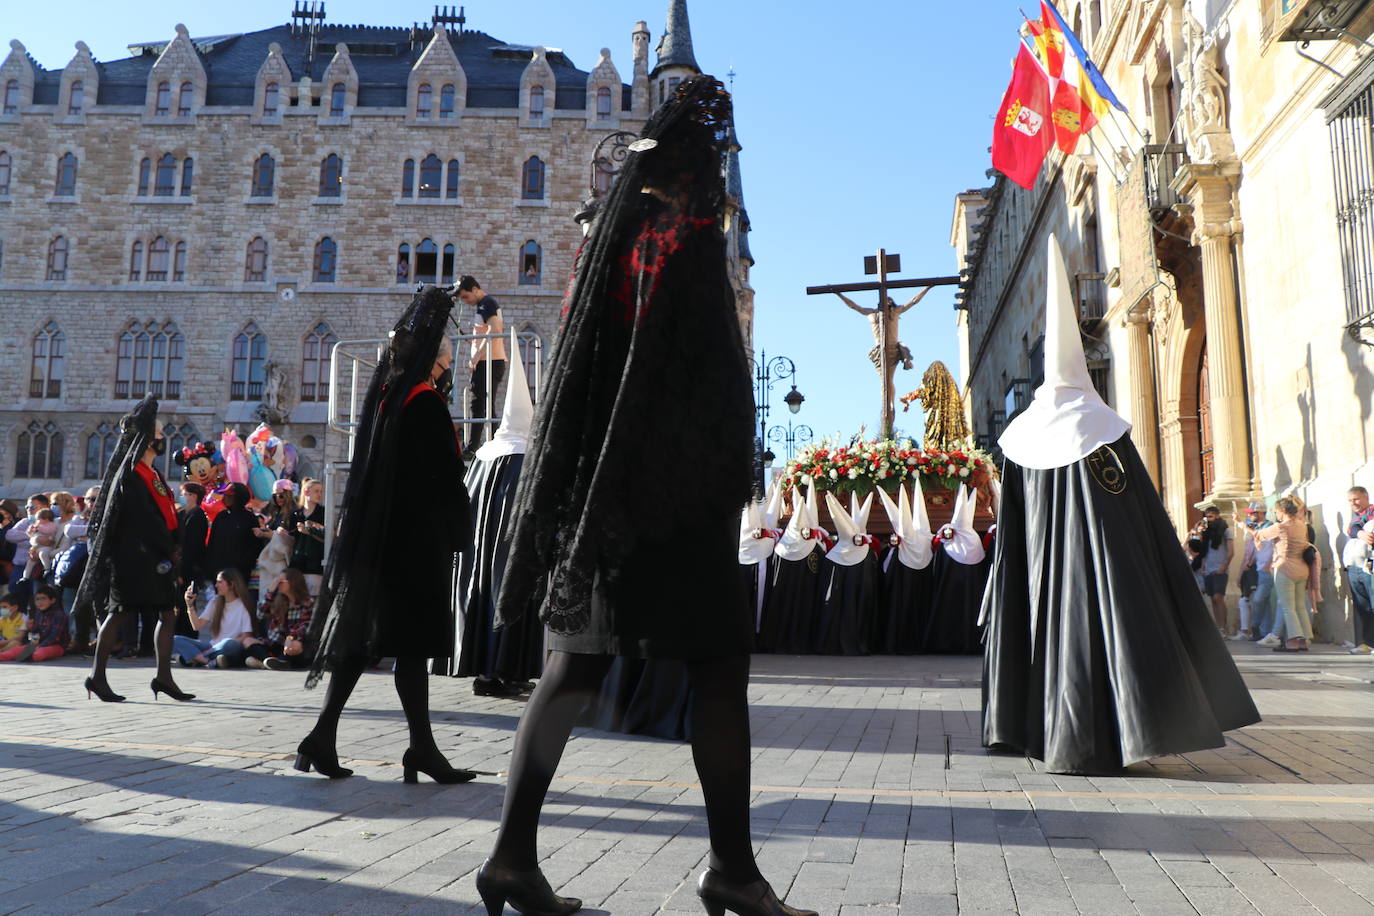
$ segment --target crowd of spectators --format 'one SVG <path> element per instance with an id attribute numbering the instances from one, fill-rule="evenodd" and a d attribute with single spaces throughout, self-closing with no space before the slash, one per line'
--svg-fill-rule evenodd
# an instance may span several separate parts
<path id="1" fill-rule="evenodd" d="M 173 654 L 184 664 L 283 670 L 306 666 L 311 656 L 307 633 L 324 562 L 325 520 L 322 483 L 307 477 L 299 486 L 287 479 L 278 481 L 270 502 L 256 505 L 247 486 L 233 482 L 219 494 L 218 512 L 205 512 L 206 488 L 191 482 L 181 483 L 178 491 L 183 599 Z M 88 556 L 87 530 L 100 489 L 95 486 L 79 497 L 65 491 L 32 494 L 22 508 L 12 499 L 0 502 L 0 661 L 40 661 L 68 654 L 90 654 L 95 621 L 77 619 L 74 599 Z M 156 620 L 130 615 L 114 658 L 152 657 Z"/>

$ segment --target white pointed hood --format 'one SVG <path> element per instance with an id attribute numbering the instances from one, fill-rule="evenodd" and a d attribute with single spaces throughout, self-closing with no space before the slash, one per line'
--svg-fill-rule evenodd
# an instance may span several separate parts
<path id="1" fill-rule="evenodd" d="M 509 349 L 512 358 L 508 359 L 509 373 L 506 383 L 505 397 L 500 425 L 493 437 L 476 451 L 478 460 L 489 461 L 505 455 L 524 454 L 527 450 L 533 421 L 534 411 L 515 330 L 511 329 Z"/>
<path id="2" fill-rule="evenodd" d="M 778 533 L 775 528 L 777 516 L 781 506 L 781 489 L 775 481 L 766 509 L 762 500 L 751 500 L 742 513 L 739 543 L 739 562 L 743 565 L 752 565 L 762 562 L 772 555 L 778 542 Z"/>
<path id="3" fill-rule="evenodd" d="M 870 555 L 870 547 L 867 537 L 867 521 L 872 505 L 872 493 L 867 497 L 861 506 L 856 505 L 857 498 L 851 497 L 851 511 L 847 513 L 837 499 L 832 494 L 826 493 L 826 501 L 837 530 L 835 544 L 825 556 L 840 566 L 854 566 L 864 561 Z"/>
<path id="4" fill-rule="evenodd" d="M 919 570 L 927 568 L 933 560 L 932 534 L 926 512 L 919 479 L 913 478 L 916 511 L 913 515 L 912 503 L 908 500 L 908 492 L 905 486 L 899 486 L 899 502 L 895 503 L 880 487 L 878 491 L 893 527 L 894 534 L 898 539 L 895 556 L 902 565 L 912 569 Z"/>
<path id="5" fill-rule="evenodd" d="M 811 553 L 817 543 L 809 537 L 812 526 L 806 501 L 800 496 L 799 488 L 794 486 L 792 490 L 792 503 L 793 513 L 788 525 L 779 540 L 774 553 L 781 558 L 788 560 L 802 560 Z"/>
<path id="6" fill-rule="evenodd" d="M 945 551 L 953 560 L 966 565 L 976 565 L 985 558 L 985 550 L 981 538 L 973 526 L 973 520 L 975 509 L 975 498 L 971 489 L 961 483 L 949 527 L 953 528 L 953 537 L 945 543 Z"/>
<path id="7" fill-rule="evenodd" d="M 1115 441 L 1130 430 L 1130 424 L 1107 405 L 1092 386 L 1082 347 L 1073 294 L 1060 246 L 1054 234 L 1049 235 L 1048 248 L 1044 366 L 1045 376 L 1030 405 L 1005 428 L 998 440 L 1005 457 L 1026 468 L 1049 469 L 1067 466 L 1086 457 L 1101 446 Z"/>

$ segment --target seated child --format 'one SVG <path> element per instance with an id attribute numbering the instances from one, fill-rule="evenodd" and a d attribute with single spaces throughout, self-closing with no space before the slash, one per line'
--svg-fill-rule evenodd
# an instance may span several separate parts
<path id="1" fill-rule="evenodd" d="M 28 534 L 30 545 L 29 558 L 26 564 L 23 578 L 29 580 L 33 579 L 37 570 L 50 568 L 58 533 L 59 526 L 51 509 L 45 508 L 39 510 L 35 519 L 28 528 Z"/>
<path id="2" fill-rule="evenodd" d="M 22 601 L 15 595 L 7 594 L 0 598 L 0 652 L 16 647 L 22 647 L 27 641 L 28 620 L 22 612 Z"/>
<path id="3" fill-rule="evenodd" d="M 30 623 L 27 644 L 0 651 L 0 661 L 43 661 L 63 656 L 69 639 L 68 618 L 61 605 L 59 589 L 45 584 L 36 589 L 32 600 L 34 609 Z"/>

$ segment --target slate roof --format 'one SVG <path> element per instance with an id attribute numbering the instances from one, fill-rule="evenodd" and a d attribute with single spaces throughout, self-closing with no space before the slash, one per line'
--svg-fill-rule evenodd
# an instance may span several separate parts
<path id="1" fill-rule="evenodd" d="M 686 4 L 686 0 L 670 0 L 665 30 L 656 48 L 657 62 L 651 74 L 651 78 L 664 68 L 676 66 L 688 68 L 698 73 L 702 72 L 695 59 Z"/>
<path id="2" fill-rule="evenodd" d="M 243 34 L 193 38 L 209 79 L 206 105 L 251 106 L 256 76 L 273 42 L 278 43 L 295 79 L 308 74 L 315 81 L 321 80 L 339 42 L 346 43 L 359 78 L 358 107 L 403 107 L 410 70 L 432 35 L 424 28 L 412 43 L 412 28 L 325 24 L 318 29 L 313 63 L 310 56 L 311 38 L 284 25 Z M 480 31 L 469 30 L 447 36 L 468 78 L 468 106 L 479 108 L 518 108 L 521 75 L 531 58 L 533 46 L 510 44 Z M 148 74 L 168 40 L 129 45 L 134 57 L 97 63 L 100 79 L 97 105 L 144 105 Z M 547 57 L 556 79 L 556 109 L 584 109 L 587 72 L 576 67 L 562 51 L 549 51 Z M 35 68 L 35 104 L 57 104 L 62 71 Z M 630 87 L 622 87 L 624 104 L 628 106 Z"/>

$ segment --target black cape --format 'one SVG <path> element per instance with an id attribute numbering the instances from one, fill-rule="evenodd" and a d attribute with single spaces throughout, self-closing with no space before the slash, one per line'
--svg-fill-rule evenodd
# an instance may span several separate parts
<path id="1" fill-rule="evenodd" d="M 454 603 L 462 617 L 462 630 L 455 648 L 456 666 L 445 660 L 436 664 L 436 671 L 462 677 L 481 676 L 516 682 L 538 677 L 542 673 L 543 628 L 534 612 L 501 629 L 493 629 L 496 604 L 504 578 L 509 545 L 506 533 L 514 506 L 513 493 L 524 459 L 523 453 L 475 461 L 469 469 L 464 483 L 471 497 L 472 549 L 461 554 L 455 584 Z"/>
<path id="2" fill-rule="evenodd" d="M 1259 714 L 1204 604 L 1166 512 L 1129 436 L 1067 467 L 1037 471 L 1006 462 L 992 573 L 984 601 L 987 620 L 983 686 L 984 745 L 1014 750 L 1043 761 L 1050 773 L 1107 774 L 1148 758 L 1223 746 L 1223 732 L 1259 721 Z"/>

